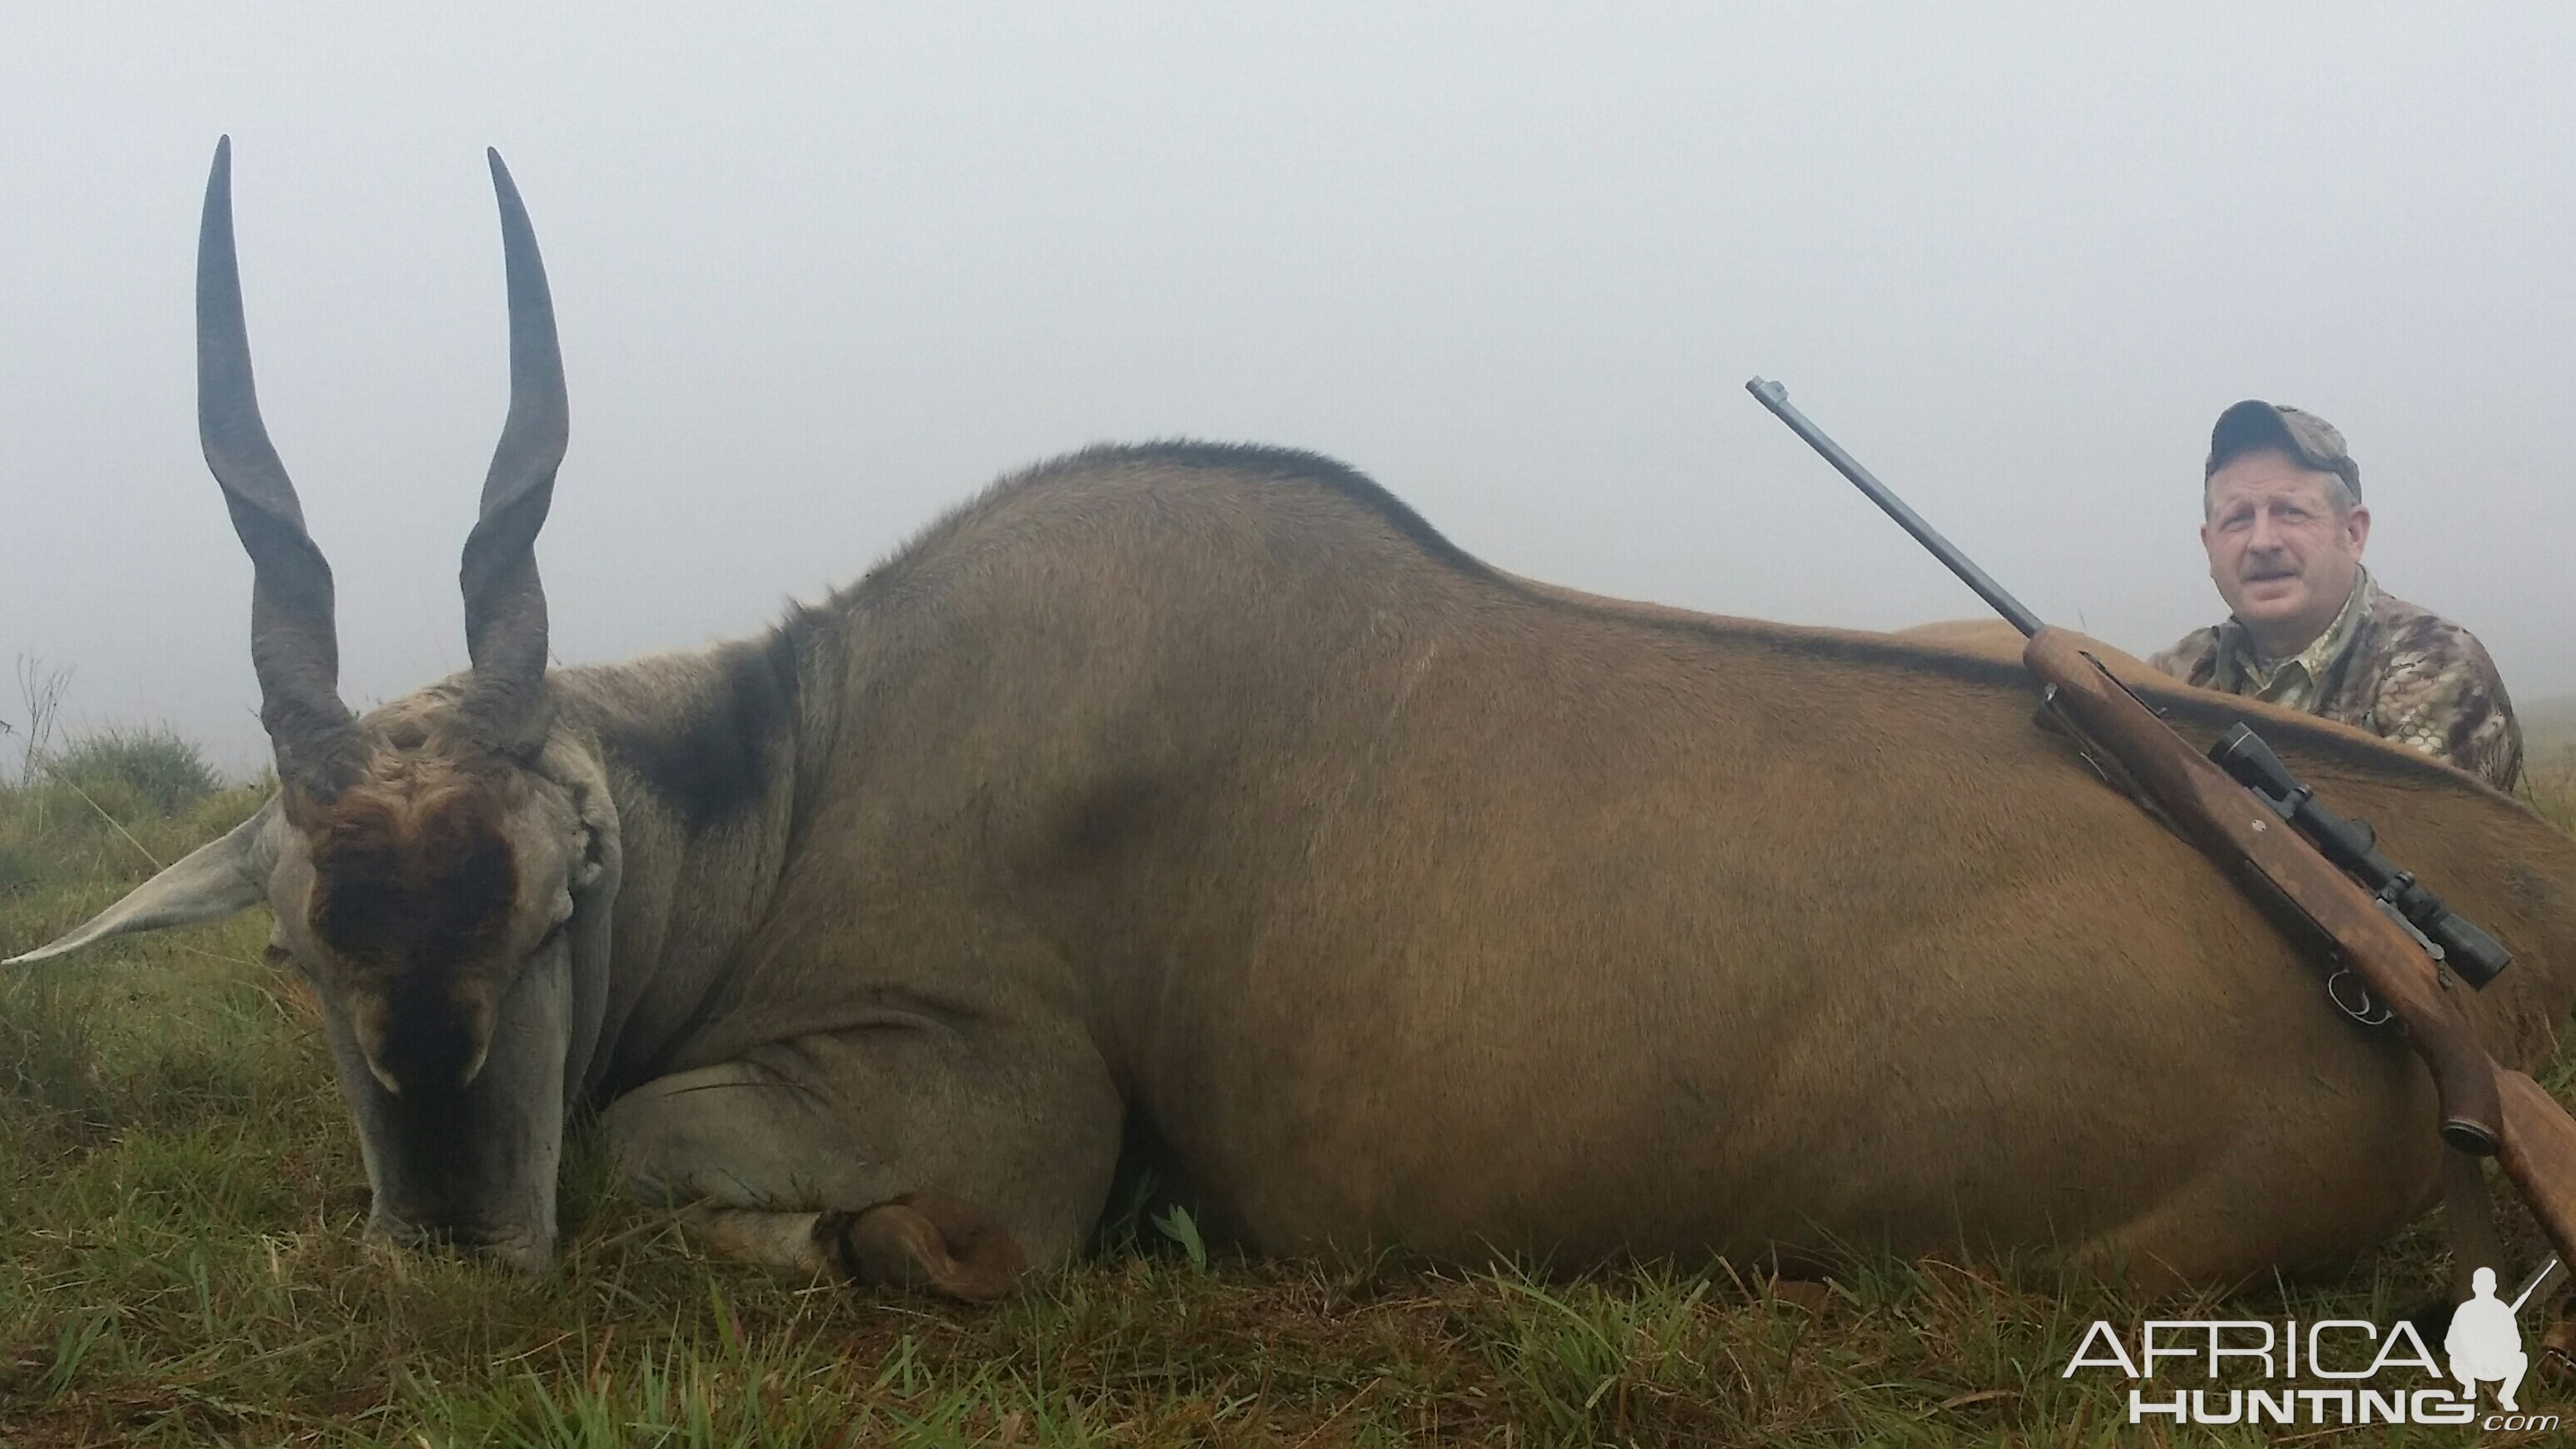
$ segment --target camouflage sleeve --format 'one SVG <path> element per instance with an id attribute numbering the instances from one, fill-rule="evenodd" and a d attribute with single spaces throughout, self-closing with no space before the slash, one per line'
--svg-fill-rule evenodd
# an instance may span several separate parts
<path id="1" fill-rule="evenodd" d="M 2503 791 L 2513 791 L 2522 770 L 2522 736 L 2501 677 L 2483 646 L 2465 630 L 2429 615 L 2413 622 L 2407 637 L 2394 641 L 2374 713 L 2380 734 L 2480 776 Z"/>
<path id="2" fill-rule="evenodd" d="M 2218 630 L 2214 627 L 2206 627 L 2192 631 L 2169 648 L 2150 655 L 2146 663 L 2158 671 L 2187 683 L 2205 686 L 2213 676 Z"/>

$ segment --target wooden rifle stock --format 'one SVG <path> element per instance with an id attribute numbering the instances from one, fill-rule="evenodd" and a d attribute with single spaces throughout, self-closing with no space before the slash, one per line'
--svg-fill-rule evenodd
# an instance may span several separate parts
<path id="1" fill-rule="evenodd" d="M 2500 1067 L 2495 1072 L 2504 1113 L 2500 1160 L 2507 1174 L 2564 1263 L 2576 1264 L 2576 1121 L 2529 1074 Z"/>
<path id="2" fill-rule="evenodd" d="M 2050 700 L 2079 733 L 2115 758 L 2154 805 L 2209 856 L 2259 875 L 2335 944 L 2343 964 L 2390 1010 L 2433 1073 L 2442 1108 L 2441 1135 L 2460 1149 L 2490 1156 L 2498 1150 L 2503 1126 L 2493 1066 L 2450 988 L 2437 978 L 2423 949 L 2354 882 L 2245 787 L 2193 748 L 2062 630 L 2045 626 L 2028 640 L 2025 665 L 2054 690 Z"/>
<path id="3" fill-rule="evenodd" d="M 2497 1067 L 2477 1039 L 2456 992 L 2461 989 L 2374 899 L 2253 793 L 2192 747 L 2063 630 L 2045 626 L 2029 637 L 2025 665 L 2051 688 L 2049 701 L 2079 734 L 2118 762 L 2154 806 L 2203 852 L 2263 880 L 2334 943 L 2340 962 L 2389 1008 L 2432 1074 L 2440 1104 L 2443 1139 L 2463 1151 L 2496 1155 L 2562 1258 L 2576 1264 L 2576 1121 L 2527 1074 Z"/>

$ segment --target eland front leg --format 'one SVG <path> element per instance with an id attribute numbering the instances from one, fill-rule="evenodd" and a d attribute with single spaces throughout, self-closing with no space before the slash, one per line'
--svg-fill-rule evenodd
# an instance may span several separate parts
<path id="1" fill-rule="evenodd" d="M 1002 1296 L 1028 1268 L 1059 1268 L 1081 1247 L 1105 1202 L 1121 1139 L 1122 1104 L 1096 1054 L 1054 1033 L 907 1023 L 795 1038 L 754 1049 L 731 1061 L 657 1078 L 613 1102 L 604 1119 L 621 1176 L 646 1201 L 683 1207 L 685 1227 L 717 1252 L 799 1274 L 931 1290 L 970 1300 Z"/>

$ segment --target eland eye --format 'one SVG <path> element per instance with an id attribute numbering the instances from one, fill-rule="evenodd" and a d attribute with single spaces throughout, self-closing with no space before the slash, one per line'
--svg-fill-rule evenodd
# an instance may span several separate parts
<path id="1" fill-rule="evenodd" d="M 578 865 L 573 870 L 569 884 L 575 889 L 586 889 L 600 879 L 604 872 L 604 848 L 599 832 L 585 828 Z"/>

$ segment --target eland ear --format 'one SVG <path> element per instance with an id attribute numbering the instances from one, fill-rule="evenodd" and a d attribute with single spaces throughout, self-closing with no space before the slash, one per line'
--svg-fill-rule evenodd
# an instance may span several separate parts
<path id="1" fill-rule="evenodd" d="M 260 810 L 220 838 L 201 847 L 165 869 L 82 926 L 47 945 L 0 963 L 10 965 L 31 963 L 63 955 L 109 937 L 174 927 L 228 915 L 264 901 L 279 852 L 272 827 L 280 817 L 279 798 L 274 796 Z"/>

